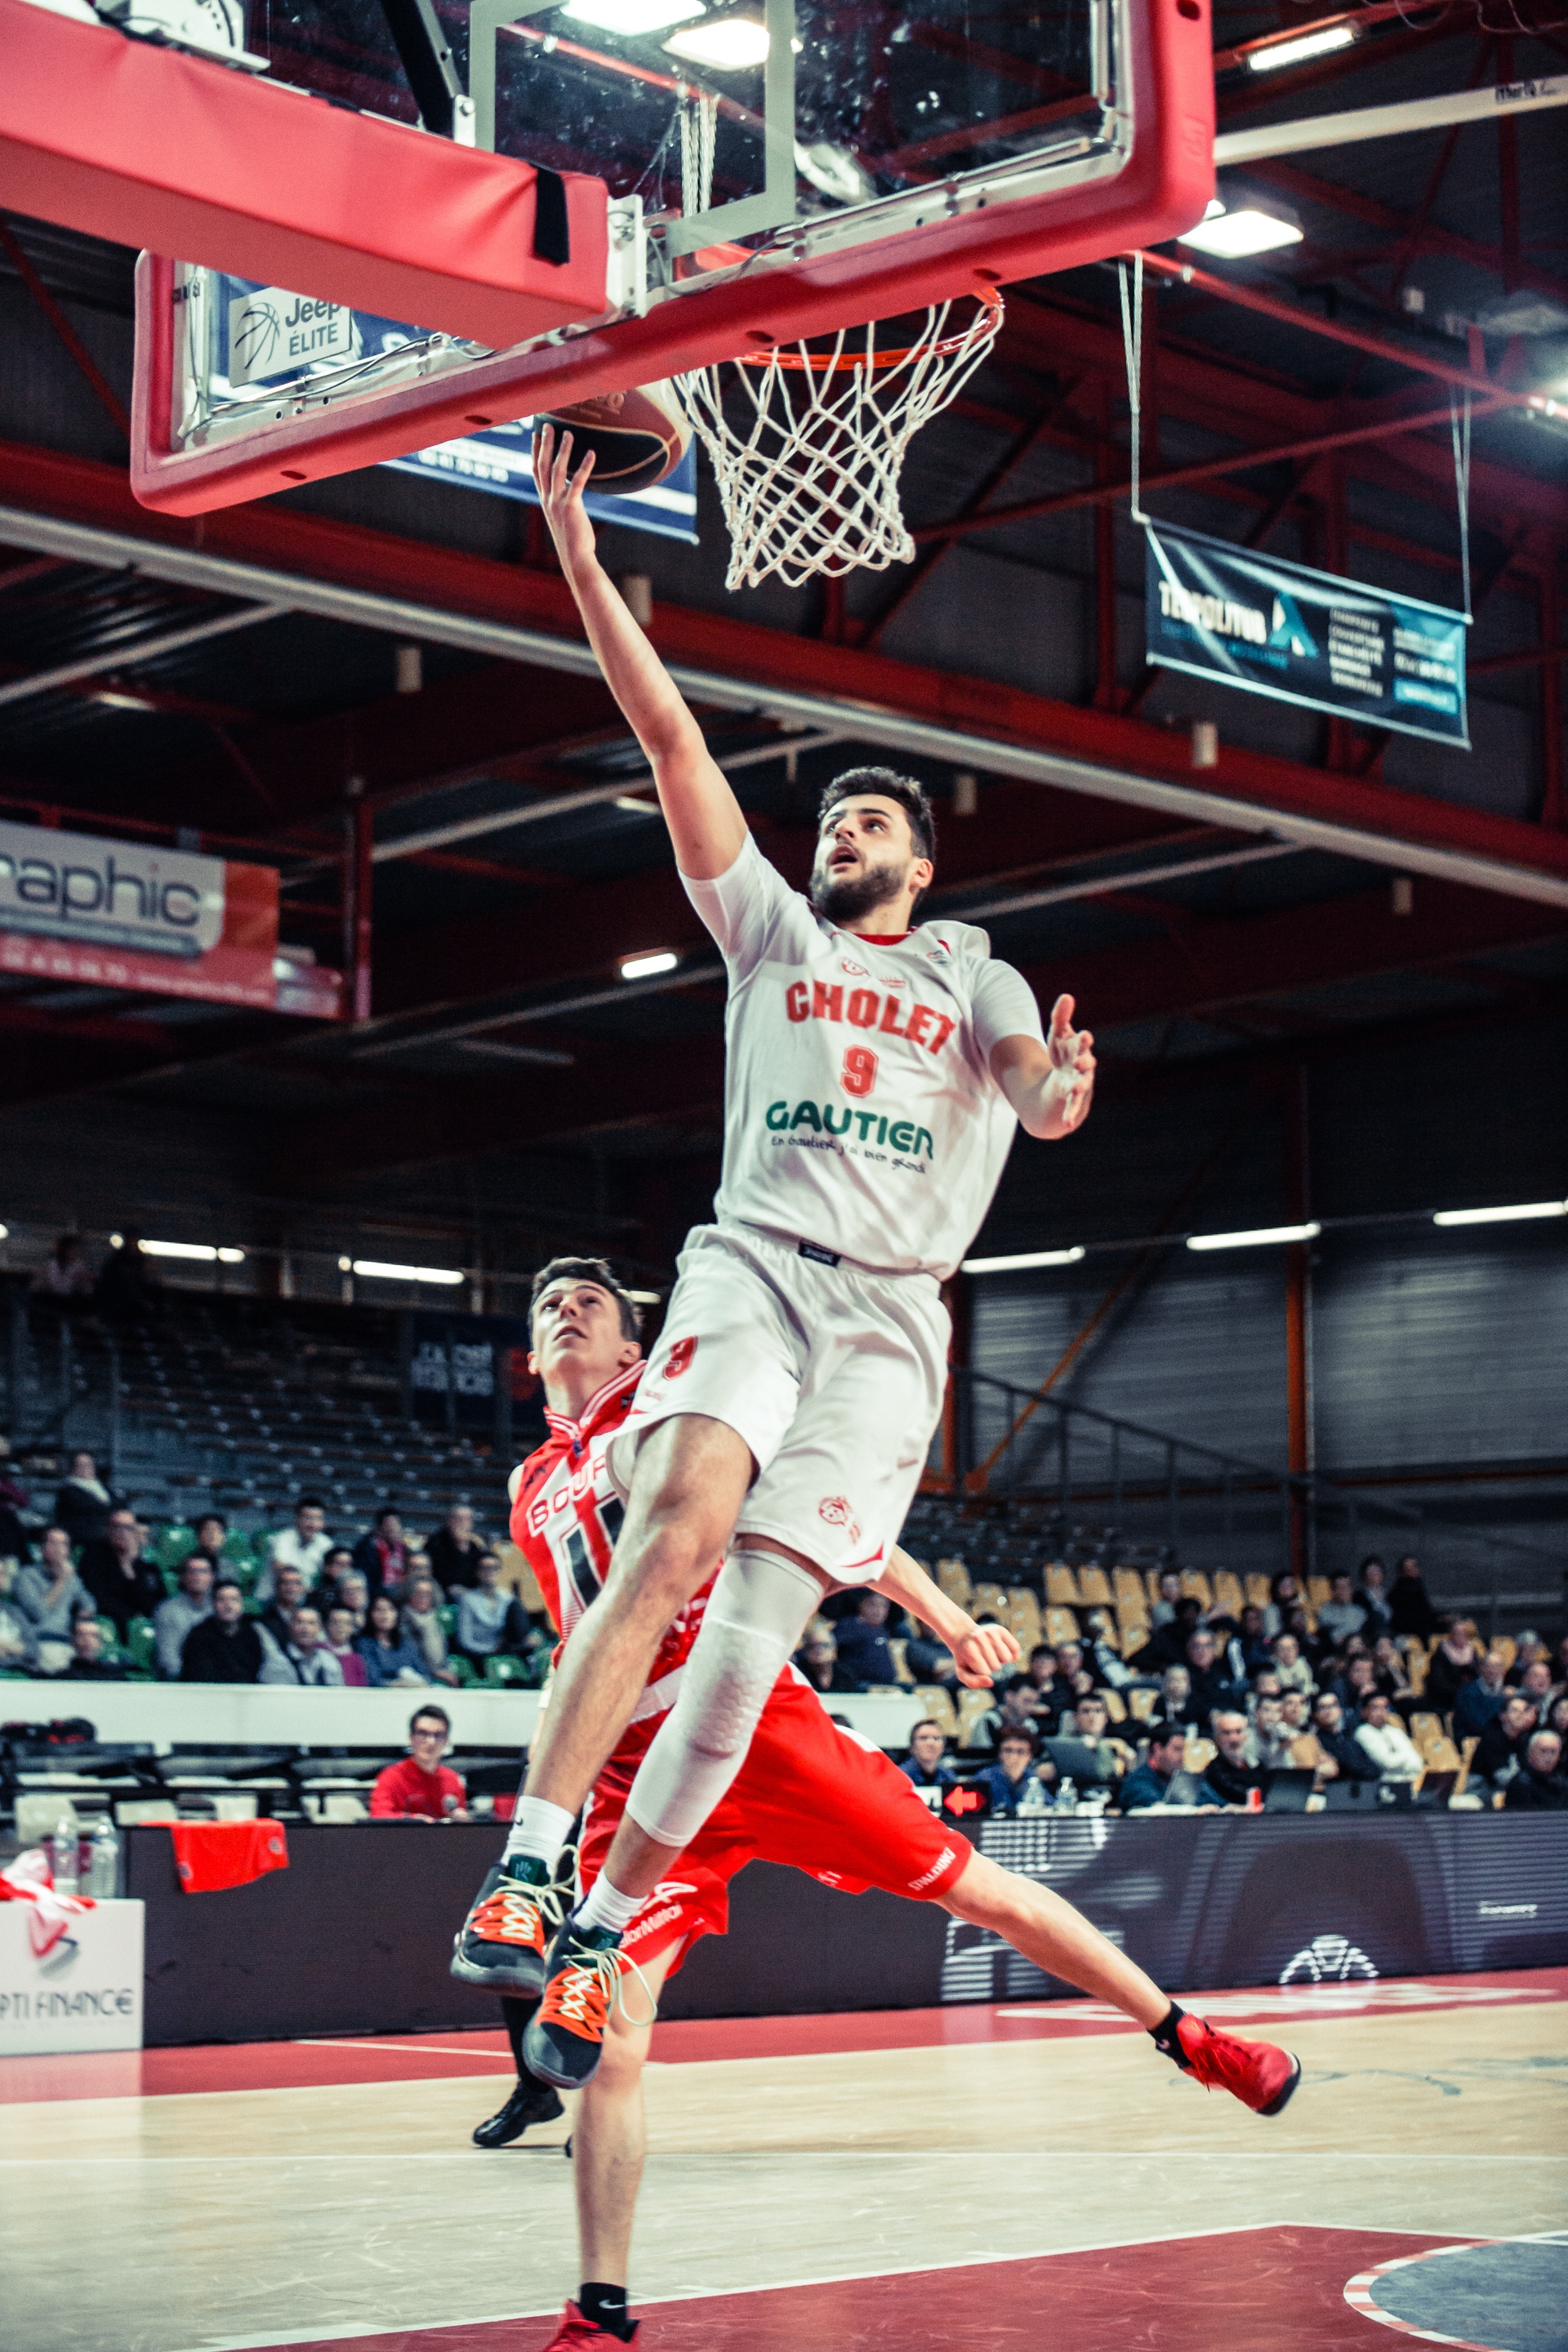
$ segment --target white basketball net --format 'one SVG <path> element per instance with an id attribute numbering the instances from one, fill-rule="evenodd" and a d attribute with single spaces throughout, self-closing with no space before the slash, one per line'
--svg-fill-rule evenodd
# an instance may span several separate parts
<path id="1" fill-rule="evenodd" d="M 899 494 L 901 466 L 912 436 L 952 401 L 984 358 L 1004 320 L 1001 297 L 985 286 L 973 318 L 949 334 L 950 301 L 927 310 L 924 327 L 907 347 L 878 354 L 875 324 L 840 332 L 827 349 L 815 352 L 805 343 L 776 347 L 769 356 L 730 362 L 743 392 L 731 394 L 740 429 L 725 415 L 723 366 L 710 366 L 671 379 L 689 421 L 712 462 L 732 547 L 725 587 L 756 586 L 773 576 L 794 587 L 813 575 L 839 576 L 856 568 L 879 569 L 914 560 L 916 545 L 904 522 Z"/>

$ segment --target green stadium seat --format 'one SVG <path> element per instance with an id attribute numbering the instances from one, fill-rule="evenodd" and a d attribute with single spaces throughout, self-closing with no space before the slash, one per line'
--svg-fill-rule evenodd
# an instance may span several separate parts
<path id="1" fill-rule="evenodd" d="M 484 1683 L 493 1687 L 527 1687 L 529 1684 L 529 1667 L 523 1660 L 505 1654 L 494 1654 L 486 1659 L 484 1673 Z"/>
<path id="2" fill-rule="evenodd" d="M 130 1620 L 124 1651 L 134 1669 L 152 1671 L 155 1657 L 155 1633 L 153 1621 L 143 1616 Z"/>
<path id="3" fill-rule="evenodd" d="M 175 1570 L 195 1546 L 195 1532 L 194 1528 L 182 1524 L 173 1524 L 162 1529 L 155 1539 L 151 1556 L 155 1565 L 164 1571 L 166 1582 L 168 1571 Z"/>

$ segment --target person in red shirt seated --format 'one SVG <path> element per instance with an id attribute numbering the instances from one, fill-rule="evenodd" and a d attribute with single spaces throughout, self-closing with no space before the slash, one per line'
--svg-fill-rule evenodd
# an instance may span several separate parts
<path id="1" fill-rule="evenodd" d="M 450 1738 L 450 1717 L 437 1706 L 420 1706 L 409 1722 L 409 1757 L 380 1772 L 374 1785 L 369 1810 L 373 1818 L 398 1818 L 438 1821 L 468 1819 L 463 1778 L 439 1760 Z"/>

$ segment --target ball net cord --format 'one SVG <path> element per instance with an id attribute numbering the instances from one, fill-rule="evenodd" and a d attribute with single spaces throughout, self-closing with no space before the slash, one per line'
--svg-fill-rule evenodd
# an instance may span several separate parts
<path id="1" fill-rule="evenodd" d="M 1003 299 L 991 286 L 979 286 L 975 315 L 949 332 L 952 300 L 929 309 L 921 332 L 903 347 L 878 353 L 875 323 L 838 332 L 826 351 L 813 352 L 805 341 L 672 378 L 678 396 L 713 467 L 732 548 L 725 588 L 754 586 L 773 576 L 791 587 L 810 579 L 913 561 L 916 551 L 899 501 L 901 467 L 912 436 L 952 401 L 984 359 L 1004 320 Z"/>
<path id="2" fill-rule="evenodd" d="M 1123 341 L 1129 394 L 1131 457 L 1130 475 L 1131 520 L 1142 525 L 1148 520 L 1141 506 L 1141 454 L 1142 362 L 1144 291 L 1143 255 L 1141 250 L 1134 255 L 1131 289 L 1126 259 L 1118 259 L 1118 269 Z"/>
<path id="3" fill-rule="evenodd" d="M 1449 392 L 1450 415 L 1459 529 L 1464 614 L 1467 622 L 1473 620 L 1469 529 L 1469 505 L 1472 408 L 1472 395 L 1468 384 L 1463 393 L 1462 407 L 1455 390 Z"/>

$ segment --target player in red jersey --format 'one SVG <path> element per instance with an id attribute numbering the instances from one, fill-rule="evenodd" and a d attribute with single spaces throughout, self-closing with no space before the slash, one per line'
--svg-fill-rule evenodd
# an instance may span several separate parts
<path id="1" fill-rule="evenodd" d="M 1163 2053 L 1206 2085 L 1226 2088 L 1258 2113 L 1278 2113 L 1294 2090 L 1300 2068 L 1287 2052 L 1219 2033 L 1178 2009 L 1142 1971 L 1057 1894 L 982 1855 L 928 1811 L 906 1777 L 870 1744 L 834 1725 L 805 1681 L 787 1667 L 773 1684 L 740 1776 L 596 1969 L 550 1979 L 542 2005 L 571 1999 L 574 2032 L 599 2046 L 602 2059 L 583 2092 L 574 2134 L 584 2283 L 555 2341 L 559 2347 L 607 2347 L 629 2336 L 625 2293 L 630 2233 L 644 2145 L 640 2079 L 658 1990 L 699 1937 L 726 1928 L 728 1882 L 754 1857 L 793 1865 L 847 1893 L 870 1887 L 930 1901 L 1002 1937 L 1047 1972 L 1113 2004 L 1148 2031 Z M 596 1596 L 608 1568 L 622 1509 L 603 1459 L 610 1439 L 633 1407 L 643 1374 L 635 1307 L 602 1261 L 562 1259 L 541 1271 L 531 1299 L 532 1365 L 543 1380 L 551 1436 L 514 1475 L 511 1527 L 565 1640 Z M 457 1940 L 453 1973 L 517 1997 L 536 1998 L 545 1982 L 545 1950 L 572 1891 L 508 1873 L 504 1858 Z M 711 1587 L 710 1581 L 669 1628 L 631 1723 L 595 1785 L 584 1819 L 577 1866 L 584 1892 L 601 1873 L 642 1757 L 675 1699 Z M 1002 1627 L 977 1627 L 900 1551 L 881 1580 L 949 1643 L 963 1682 L 982 1687 L 1018 1653 Z M 633 1963 L 642 1978 L 637 2023 L 617 1998 Z"/>

